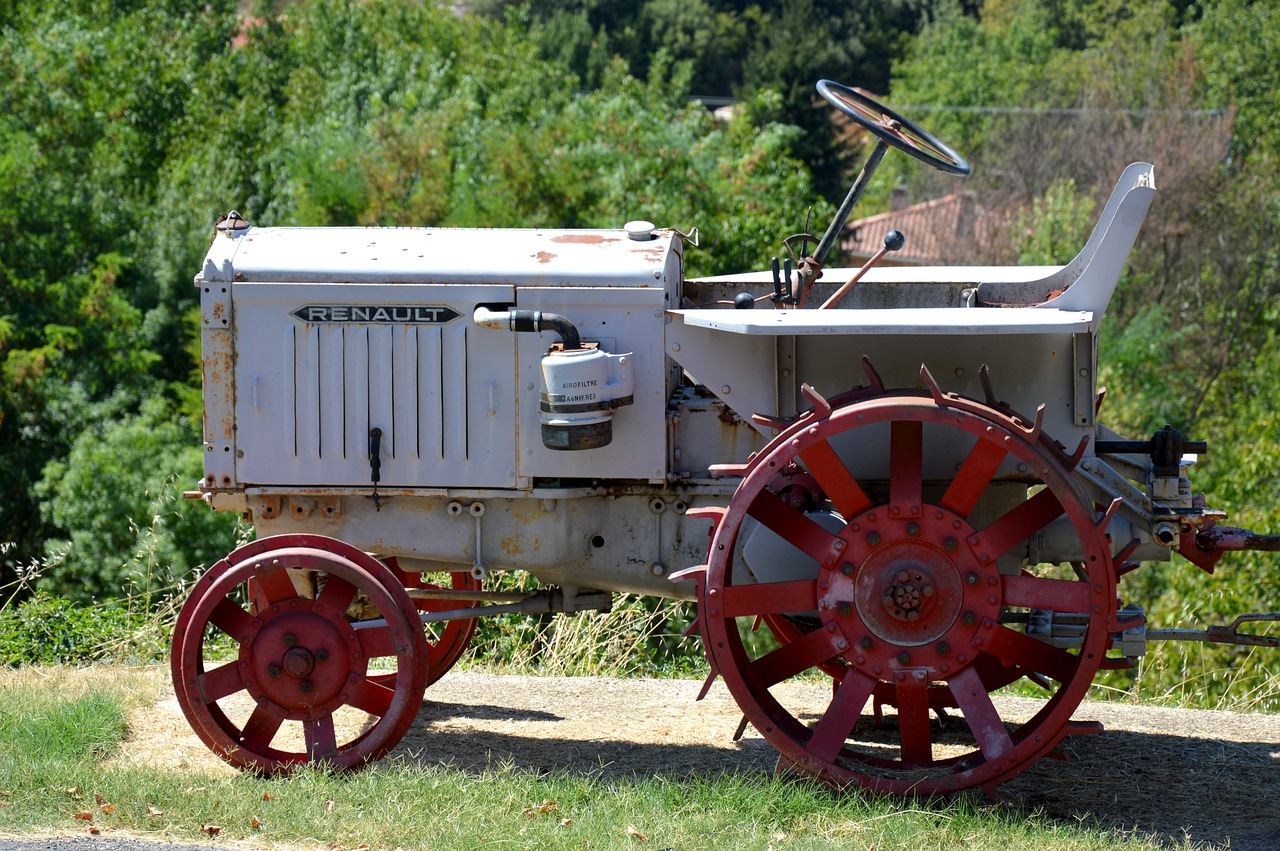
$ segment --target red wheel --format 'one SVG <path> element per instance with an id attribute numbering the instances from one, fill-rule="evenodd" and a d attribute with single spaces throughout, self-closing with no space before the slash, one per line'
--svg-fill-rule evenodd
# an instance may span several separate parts
<path id="1" fill-rule="evenodd" d="M 970 400 L 900 393 L 863 398 L 799 419 L 753 459 L 715 531 L 700 599 L 701 623 L 710 659 L 755 727 L 792 765 L 840 787 L 856 785 L 879 792 L 930 794 L 1001 782 L 1022 770 L 1061 741 L 1105 654 L 1115 603 L 1115 582 L 1107 542 L 1058 445 L 1017 418 Z M 1016 563 L 1034 535 L 1064 517 L 1079 542 L 1081 565 L 1072 579 L 1039 577 Z M 740 554 L 754 521 L 798 550 L 787 577 L 756 580 Z M 823 517 L 841 518 L 834 532 L 770 490 L 779 470 L 798 462 L 816 478 L 828 497 Z M 1018 724 L 1003 718 L 988 693 L 1023 676 L 1045 687 L 1050 697 L 1033 717 Z M 1006 624 L 1029 619 L 1032 611 L 1075 615 L 1086 624 L 1071 647 L 1055 647 Z M 834 693 L 812 727 L 803 720 L 815 717 L 780 683 L 811 670 L 834 677 Z M 1003 507 L 992 487 L 1009 472 L 1027 486 L 1028 498 Z M 759 617 L 770 626 L 782 646 L 763 650 L 742 638 Z M 965 718 L 960 728 L 936 733 L 929 711 L 956 706 Z M 863 711 L 895 707 L 897 724 L 870 731 L 858 723 Z M 954 479 L 934 481 L 938 469 L 951 469 Z"/>
<path id="2" fill-rule="evenodd" d="M 470 618 L 426 624 L 428 687 L 451 669 L 465 652 L 478 626 L 478 618 Z M 400 585 L 409 589 L 427 589 L 444 590 L 446 586 L 428 581 L 422 573 L 404 571 L 395 557 L 383 559 Z M 432 613 L 466 608 L 477 604 L 473 601 L 412 598 L 419 612 Z M 450 584 L 446 589 L 458 591 L 479 591 L 482 583 L 473 577 L 469 571 L 453 571 L 448 574 Z M 394 675 L 385 675 L 375 681 L 394 681 Z"/>
<path id="3" fill-rule="evenodd" d="M 319 536 L 289 535 L 259 540 L 235 551 L 198 580 L 175 622 L 171 666 L 177 699 L 195 732 L 214 752 L 237 767 L 264 774 L 282 773 L 307 762 L 352 770 L 383 756 L 404 736 L 420 707 L 427 677 L 425 640 L 412 602 L 386 566 L 344 543 Z M 319 571 L 325 575 L 323 588 L 314 599 L 297 592 L 288 570 Z M 352 623 L 344 615 L 359 594 L 380 617 Z M 373 658 L 391 666 L 395 682 L 381 685 L 369 671 Z M 231 644 L 235 656 L 218 663 Z M 252 598 L 256 604 L 252 613 L 242 603 Z"/>

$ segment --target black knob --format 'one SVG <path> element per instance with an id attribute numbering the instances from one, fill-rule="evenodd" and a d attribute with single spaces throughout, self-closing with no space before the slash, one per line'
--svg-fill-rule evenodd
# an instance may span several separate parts
<path id="1" fill-rule="evenodd" d="M 734 299 L 734 305 L 735 309 L 753 309 L 755 302 L 754 296 L 747 292 L 743 292 L 736 295 Z"/>
<path id="2" fill-rule="evenodd" d="M 905 237 L 903 233 L 897 230 L 891 230 L 884 236 L 884 245 L 886 250 L 891 251 L 898 251 L 905 245 Z"/>

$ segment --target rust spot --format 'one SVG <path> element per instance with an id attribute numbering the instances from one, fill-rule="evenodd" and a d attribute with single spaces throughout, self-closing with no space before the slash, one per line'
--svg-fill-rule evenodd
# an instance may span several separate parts
<path id="1" fill-rule="evenodd" d="M 539 263 L 545 264 L 550 262 L 556 255 L 544 251 L 540 251 L 535 256 Z"/>
<path id="2" fill-rule="evenodd" d="M 619 238 L 606 237 L 598 234 L 567 234 L 552 238 L 552 242 L 564 244 L 574 244 L 597 245 L 605 243 L 621 241 Z"/>
<path id="3" fill-rule="evenodd" d="M 730 426 L 735 426 L 743 421 L 726 405 L 718 404 L 713 407 L 717 408 L 717 415 L 721 422 Z"/>
<path id="4" fill-rule="evenodd" d="M 651 262 L 657 263 L 661 262 L 665 254 L 665 249 L 658 247 L 637 249 L 635 253 L 642 254 Z"/>

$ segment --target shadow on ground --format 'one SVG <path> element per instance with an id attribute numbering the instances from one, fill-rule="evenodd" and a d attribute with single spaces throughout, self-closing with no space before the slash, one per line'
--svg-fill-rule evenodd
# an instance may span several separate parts
<path id="1" fill-rule="evenodd" d="M 682 777 L 731 773 L 759 774 L 773 771 L 777 753 L 750 726 L 740 742 L 731 740 L 742 715 L 719 685 L 703 703 L 694 702 L 697 684 L 577 679 L 552 680 L 463 675 L 448 688 L 434 685 L 412 729 L 392 758 L 477 773 L 503 766 L 539 773 L 566 772 L 613 781 L 646 776 Z M 1270 851 L 1280 847 L 1280 811 L 1273 805 L 1280 792 L 1280 718 L 1090 703 L 1081 714 L 1104 721 L 1105 733 L 1072 737 L 1059 748 L 1066 760 L 1043 759 L 998 790 L 1015 811 L 1038 811 L 1069 824 L 1123 833 L 1154 835 L 1174 845 L 1186 841 L 1239 851 Z"/>

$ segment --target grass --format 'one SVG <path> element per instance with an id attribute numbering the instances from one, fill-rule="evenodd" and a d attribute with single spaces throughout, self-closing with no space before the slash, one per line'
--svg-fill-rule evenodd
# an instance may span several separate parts
<path id="1" fill-rule="evenodd" d="M 539 774 L 510 765 L 496 765 L 478 773 L 394 759 L 357 775 L 337 776 L 312 770 L 282 780 L 137 766 L 109 761 L 124 746 L 129 714 L 151 703 L 161 674 L 158 670 L 101 665 L 78 669 L 26 668 L 0 674 L 0 834 L 66 834 L 95 829 L 106 835 L 242 843 L 263 848 L 560 848 L 709 848 L 758 849 L 860 848 L 965 849 L 1153 849 L 1164 847 L 1153 839 L 1128 838 L 1028 813 L 1008 811 L 974 798 L 908 802 L 835 794 L 822 787 L 792 779 L 749 775 L 693 777 L 650 776 L 628 779 L 563 772 Z"/>

